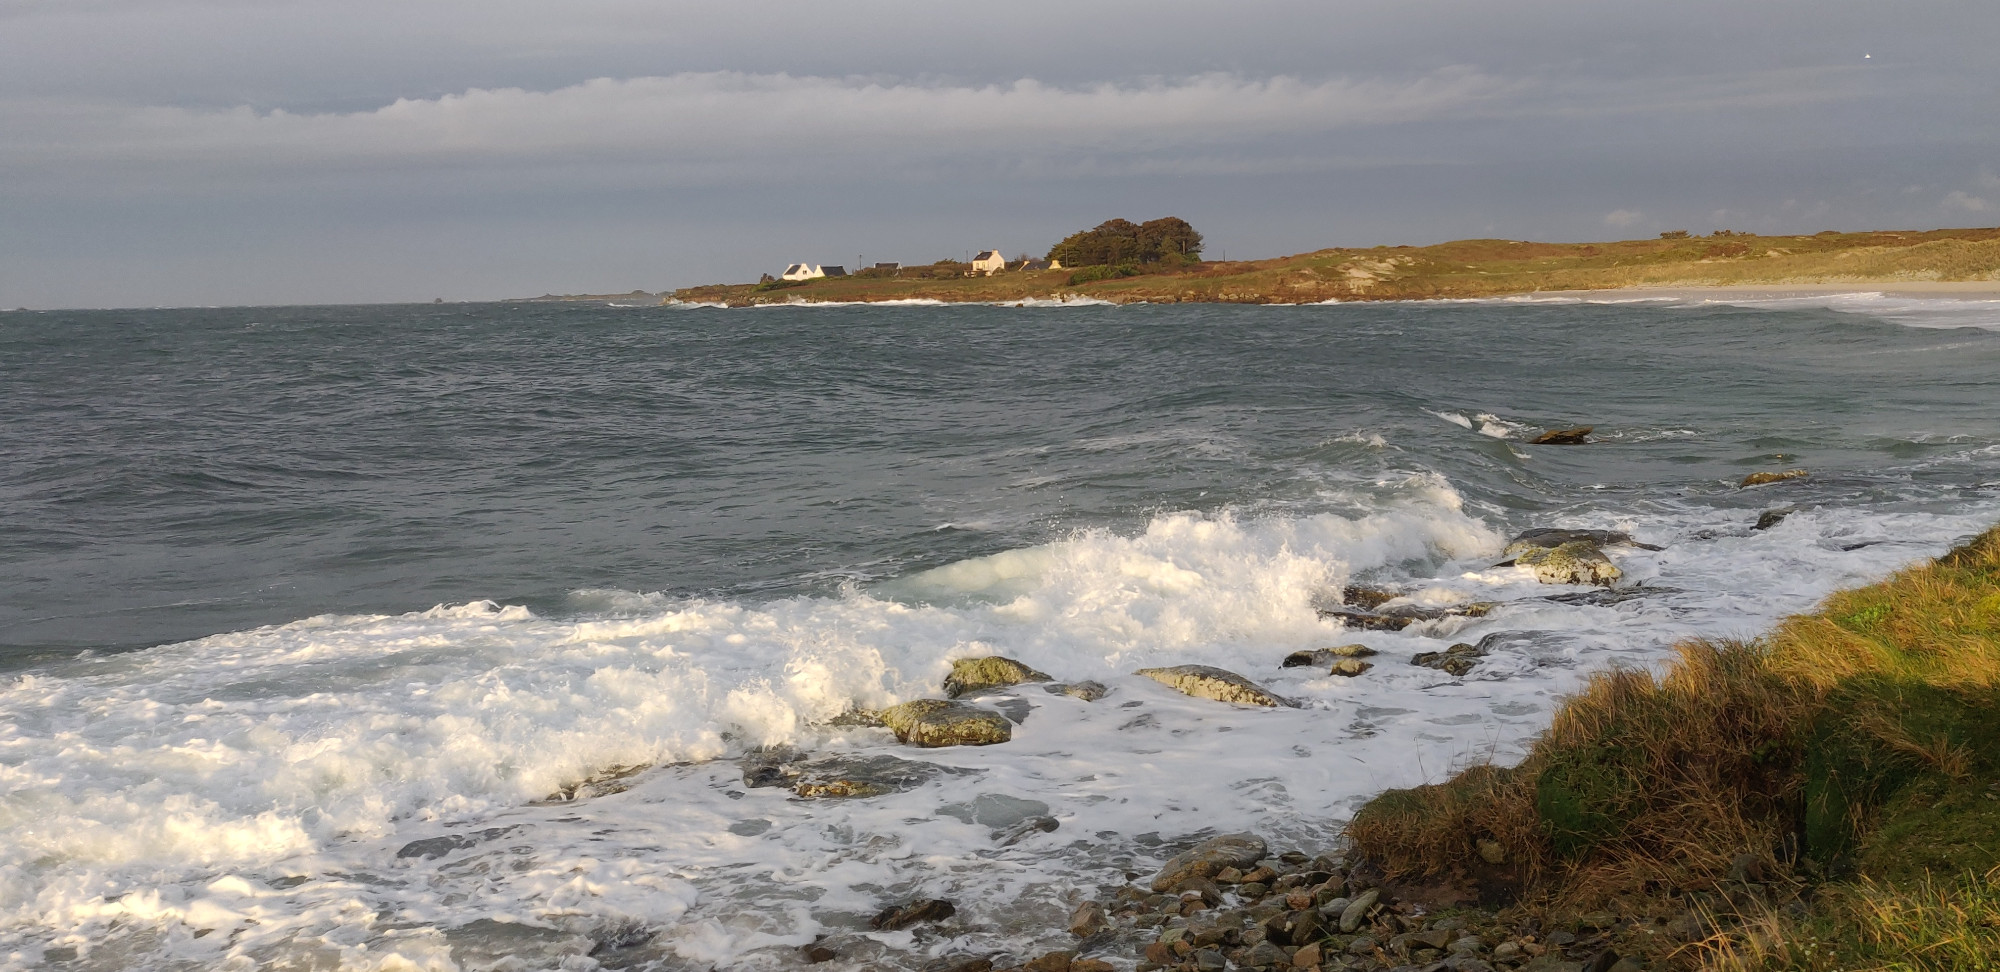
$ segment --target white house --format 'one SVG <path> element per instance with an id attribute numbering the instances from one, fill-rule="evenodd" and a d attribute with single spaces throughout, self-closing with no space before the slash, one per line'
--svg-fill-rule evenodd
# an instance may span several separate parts
<path id="1" fill-rule="evenodd" d="M 820 278 L 826 275 L 820 266 L 803 263 L 797 263 L 788 266 L 781 276 L 781 280 L 792 281 L 800 281 Z"/>
<path id="2" fill-rule="evenodd" d="M 973 272 L 989 276 L 995 273 L 1004 271 L 1008 263 L 998 250 L 990 250 L 981 251 L 971 264 Z"/>

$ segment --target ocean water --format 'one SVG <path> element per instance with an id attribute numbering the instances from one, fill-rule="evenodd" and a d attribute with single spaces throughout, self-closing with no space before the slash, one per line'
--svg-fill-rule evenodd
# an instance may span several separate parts
<path id="1" fill-rule="evenodd" d="M 2000 521 L 2000 302 L 1851 295 L 1762 301 L 1492 301 L 1302 306 L 787 307 L 751 310 L 546 304 L 0 313 L 0 967 L 79 969 L 784 969 L 816 938 L 841 952 L 829 968 L 914 968 L 950 952 L 1031 954 L 1064 943 L 1067 910 L 1207 833 L 1252 829 L 1285 846 L 1328 851 L 1353 808 L 1380 789 L 1439 780 L 1474 758 L 1517 758 L 1563 694 L 1605 666 L 1659 666 L 1681 638 L 1752 635 L 1838 588 L 1876 579 Z M 1111 690 L 1093 703 L 1027 686 L 977 699 L 1019 722 L 1002 746 L 925 750 L 831 720 L 848 710 L 934 695 L 952 659 L 992 652 Z M 1592 605 L 1494 562 L 1512 533 L 1541 525 L 1619 529 L 1664 549 L 1610 551 L 1640 597 Z M 744 756 L 775 750 L 808 769 L 891 759 L 906 788 L 878 797 L 817 800 L 747 783 Z M 1499 601 L 1491 615 L 1360 633 L 1318 616 L 1350 582 L 1392 587 L 1419 604 Z M 1131 672 L 1181 662 L 1225 666 L 1300 703 L 1254 710 L 1180 696 Z M 1382 651 L 1358 679 L 1279 667 L 1288 651 L 1360 641 Z M 913 896 L 955 900 L 957 917 L 913 932 L 871 933 L 867 918 Z M 1410 655 L 1495 634 L 1498 648 L 1464 678 L 1410 665 Z M 1527 445 L 1542 427 L 1596 425 L 1585 447 Z M 1744 490 L 1746 472 L 1796 467 L 1810 478 Z M 1796 511 L 1758 532 L 1761 511 Z"/>

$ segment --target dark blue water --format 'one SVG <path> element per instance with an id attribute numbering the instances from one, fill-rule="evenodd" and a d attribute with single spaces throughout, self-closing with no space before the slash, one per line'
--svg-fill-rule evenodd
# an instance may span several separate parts
<path id="1" fill-rule="evenodd" d="M 2000 332 L 1976 327 L 1924 327 L 1824 308 L 1490 303 L 1314 307 L 832 308 L 729 311 L 535 304 L 0 313 L 0 665 L 78 651 L 142 647 L 330 612 L 399 612 L 487 597 L 556 612 L 568 591 L 598 587 L 753 599 L 836 589 L 1101 526 L 1132 530 L 1159 511 L 1232 509 L 1251 516 L 1353 505 L 1356 487 L 1437 473 L 1498 528 L 1559 514 L 1707 505 L 1753 512 L 1780 500 L 1733 484 L 1752 469 L 1809 467 L 1813 479 L 1787 488 L 1782 503 L 1958 508 L 1991 500 L 2000 469 Z M 1540 427 L 1596 424 L 1598 443 L 1578 449 L 1521 445 Z"/>

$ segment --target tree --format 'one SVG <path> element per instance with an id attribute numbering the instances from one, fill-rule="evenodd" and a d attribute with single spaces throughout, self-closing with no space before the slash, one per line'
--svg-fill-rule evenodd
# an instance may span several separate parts
<path id="1" fill-rule="evenodd" d="M 1166 217 L 1138 225 L 1123 219 L 1108 220 L 1091 229 L 1070 235 L 1050 249 L 1048 258 L 1072 267 L 1117 265 L 1129 263 L 1188 262 L 1198 261 L 1203 239 L 1186 221 L 1175 217 Z"/>

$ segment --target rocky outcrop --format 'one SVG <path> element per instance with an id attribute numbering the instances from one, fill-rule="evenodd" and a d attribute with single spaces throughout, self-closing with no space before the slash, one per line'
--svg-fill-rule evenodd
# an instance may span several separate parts
<path id="1" fill-rule="evenodd" d="M 1598 547 L 1622 546 L 1651 551 L 1660 551 L 1662 547 L 1637 541 L 1628 534 L 1617 531 L 1538 528 L 1524 531 L 1511 539 L 1503 551 L 1502 557 L 1508 559 L 1514 558 L 1529 550 L 1539 548 L 1548 549 L 1574 542 L 1586 542 Z"/>
<path id="2" fill-rule="evenodd" d="M 1594 426 L 1581 426 L 1568 428 L 1548 430 L 1530 440 L 1530 444 L 1542 445 L 1546 444 L 1563 445 L 1572 445 L 1587 444 L 1589 435 L 1594 431 Z"/>
<path id="3" fill-rule="evenodd" d="M 1537 547 L 1524 550 L 1513 560 L 1517 565 L 1528 568 L 1541 583 L 1610 586 L 1622 577 L 1622 571 L 1611 562 L 1596 544 L 1581 539 L 1546 548 Z"/>
<path id="4" fill-rule="evenodd" d="M 1222 669 L 1204 665 L 1183 665 L 1164 668 L 1140 669 L 1135 674 L 1153 679 L 1189 696 L 1239 704 L 1275 707 L 1295 705 L 1244 677 Z"/>
<path id="5" fill-rule="evenodd" d="M 1498 606 L 1491 602 L 1473 602 L 1465 604 L 1442 607 L 1433 607 L 1414 605 L 1396 605 L 1376 611 L 1345 608 L 1327 608 L 1318 610 L 1318 616 L 1324 619 L 1338 620 L 1348 627 L 1364 630 L 1399 631 L 1417 623 L 1453 617 L 1484 617 Z"/>
<path id="6" fill-rule="evenodd" d="M 1006 687 L 1027 682 L 1050 682 L 1052 677 L 1018 661 L 1000 655 L 957 659 L 952 664 L 952 669 L 943 682 L 943 690 L 947 698 L 957 698 L 963 695 L 988 689 Z"/>
<path id="7" fill-rule="evenodd" d="M 894 931 L 904 929 L 920 923 L 940 921 L 953 916 L 956 910 L 952 902 L 942 899 L 923 899 L 888 908 L 877 914 L 870 922 L 870 927 L 878 931 Z"/>
<path id="8" fill-rule="evenodd" d="M 1267 843 L 1253 834 L 1241 833 L 1217 836 L 1201 842 L 1189 850 L 1169 860 L 1153 878 L 1152 887 L 1157 892 L 1169 892 L 1192 880 L 1210 880 L 1227 868 L 1245 869 L 1255 867 L 1268 851 Z"/>
<path id="9" fill-rule="evenodd" d="M 881 721 L 903 743 L 925 747 L 940 747 L 964 745 L 987 745 L 1006 742 L 1011 739 L 1012 724 L 1002 713 L 961 702 L 931 699 L 920 699 L 885 709 L 880 714 Z"/>
<path id="10" fill-rule="evenodd" d="M 1103 698 L 1109 694 L 1108 688 L 1097 681 L 1083 681 L 1074 683 L 1059 683 L 1046 686 L 1046 691 L 1051 694 L 1068 696 L 1088 702 L 1093 702 Z"/>
<path id="11" fill-rule="evenodd" d="M 1762 531 L 1770 529 L 1781 523 L 1787 516 L 1796 511 L 1796 507 L 1783 507 L 1763 512 L 1751 529 L 1755 531 Z"/>
<path id="12" fill-rule="evenodd" d="M 1809 472 L 1803 468 L 1776 472 L 1762 471 L 1749 474 L 1740 481 L 1739 488 L 1745 488 L 1766 485 L 1791 480 L 1809 477 Z"/>
<path id="13" fill-rule="evenodd" d="M 1324 648 L 1296 651 L 1286 656 L 1281 667 L 1328 667 L 1336 665 L 1343 660 L 1371 657 L 1379 653 L 1374 649 L 1362 644 L 1348 644 Z"/>

